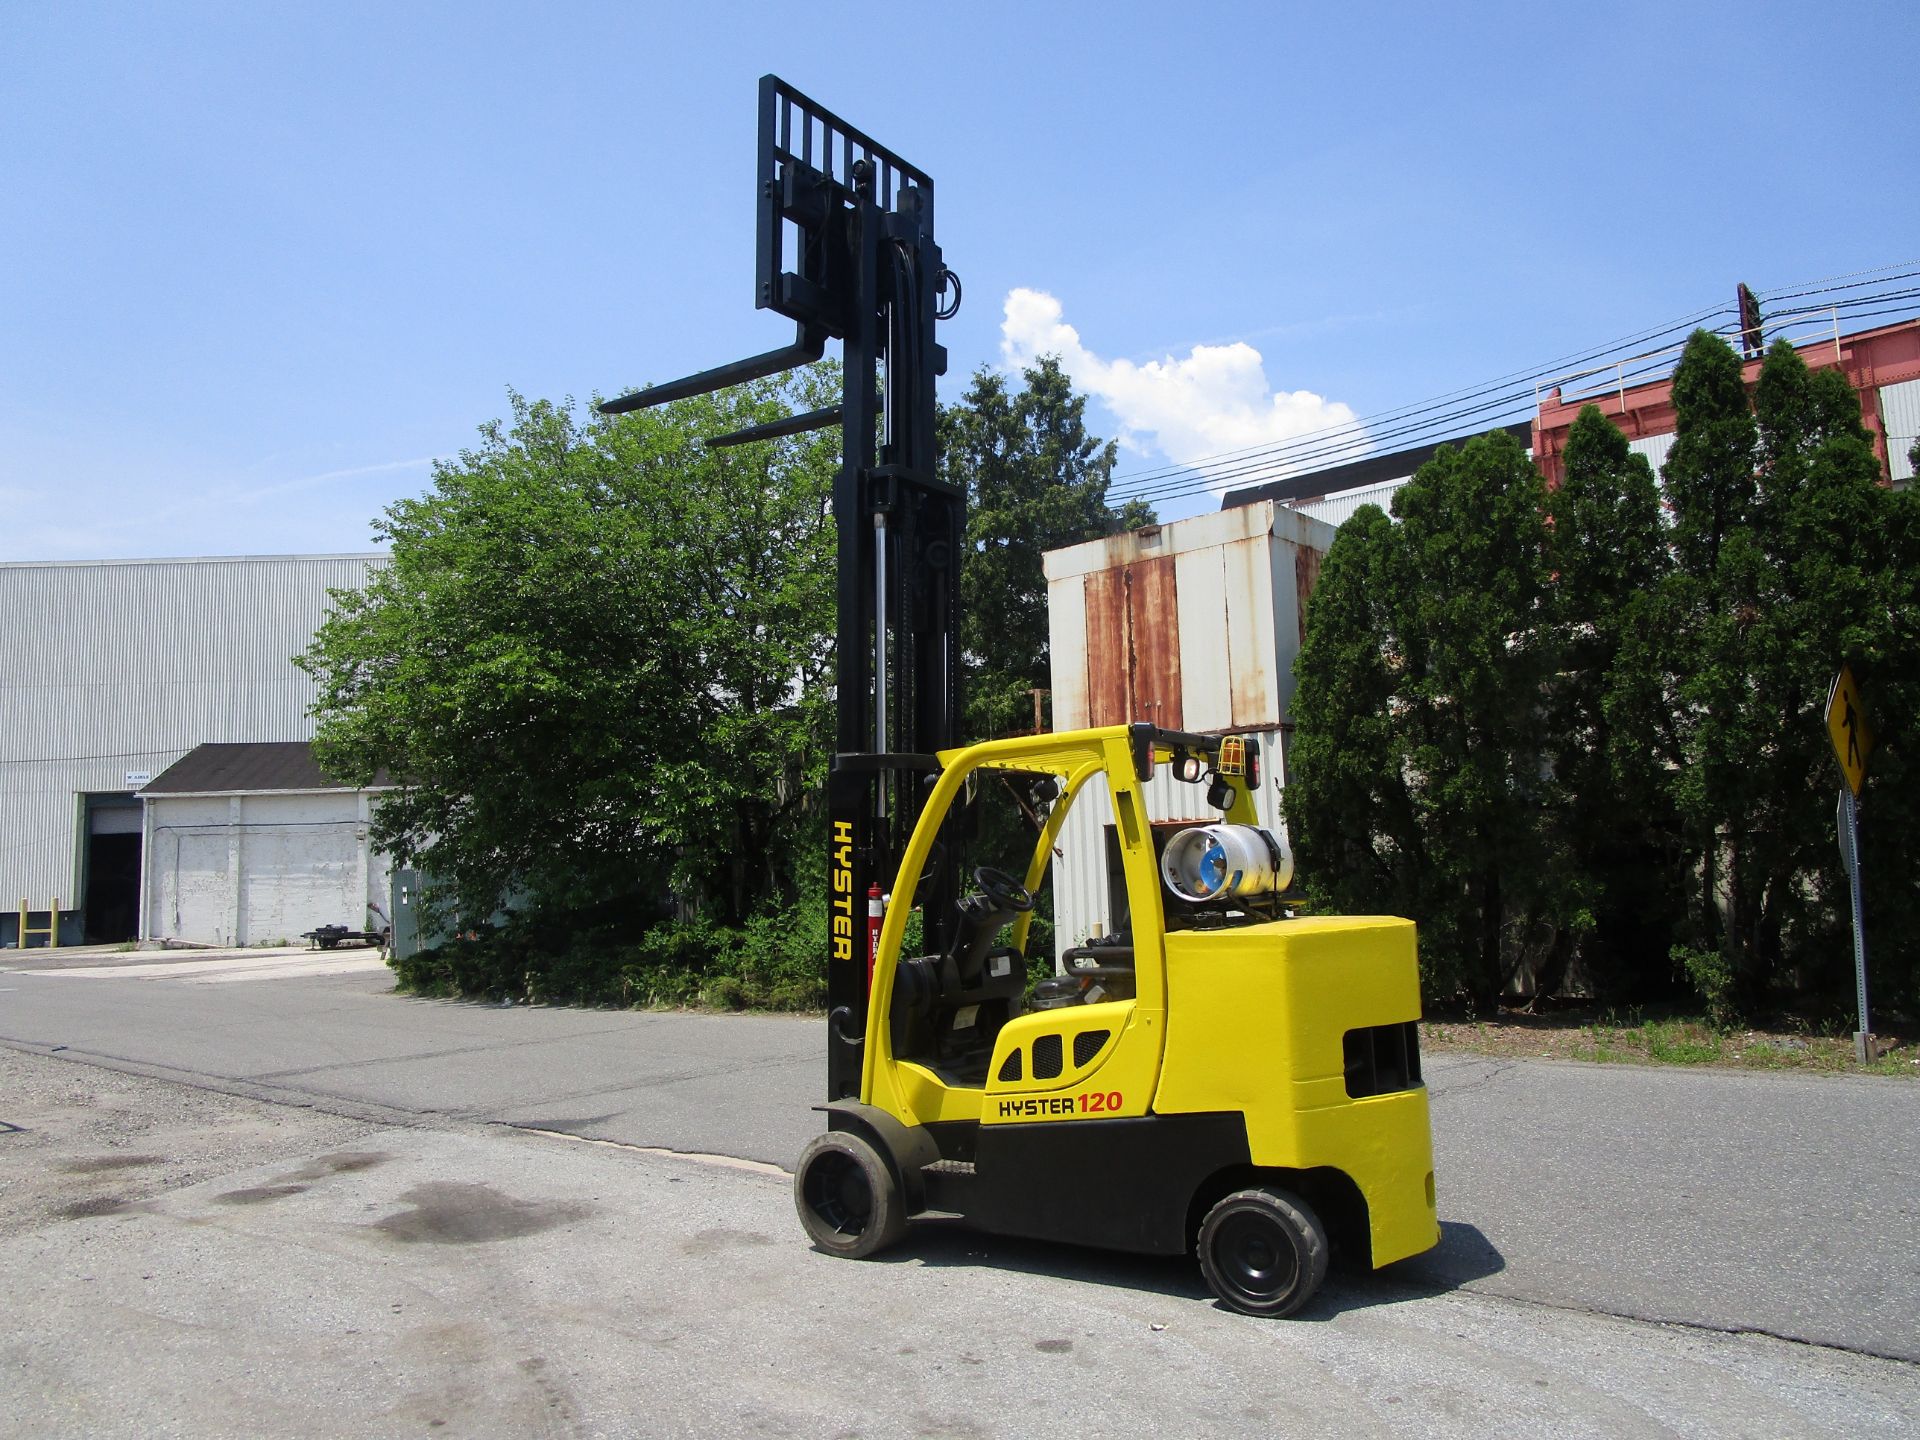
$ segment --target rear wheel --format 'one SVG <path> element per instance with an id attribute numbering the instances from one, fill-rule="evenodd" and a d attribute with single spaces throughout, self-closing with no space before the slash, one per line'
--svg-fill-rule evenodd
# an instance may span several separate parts
<path id="1" fill-rule="evenodd" d="M 1327 1272 L 1329 1246 L 1325 1228 L 1310 1206 L 1287 1191 L 1262 1187 L 1231 1193 L 1212 1208 L 1199 1229 L 1198 1252 L 1203 1275 L 1218 1298 L 1233 1309 L 1255 1316 L 1280 1317 L 1295 1312 L 1317 1291 Z"/>
<path id="2" fill-rule="evenodd" d="M 795 1199 L 800 1221 L 818 1248 L 844 1258 L 865 1258 L 898 1241 L 904 1233 L 906 1222 L 900 1195 L 887 1162 L 867 1140 L 849 1131 L 830 1131 L 816 1137 L 806 1146 L 795 1169 Z"/>

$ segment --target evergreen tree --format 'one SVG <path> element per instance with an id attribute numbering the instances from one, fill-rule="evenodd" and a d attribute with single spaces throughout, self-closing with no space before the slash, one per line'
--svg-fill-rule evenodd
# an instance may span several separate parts
<path id="1" fill-rule="evenodd" d="M 1658 491 L 1651 467 L 1596 407 L 1585 406 L 1570 429 L 1564 453 L 1564 480 L 1552 496 L 1553 615 L 1565 649 L 1548 727 L 1551 759 L 1566 802 L 1562 822 L 1572 863 L 1590 892 L 1593 929 L 1582 953 L 1588 980 L 1607 996 L 1642 998 L 1663 986 L 1668 970 L 1667 953 L 1681 906 L 1681 848 L 1663 762 L 1671 741 L 1659 687 L 1647 690 L 1641 673 L 1621 658 L 1645 622 L 1645 598 L 1669 568 Z M 1543 991 L 1559 988 L 1557 969 L 1541 978 Z"/>
<path id="2" fill-rule="evenodd" d="M 1293 710 L 1297 727 L 1287 805 L 1311 894 L 1342 909 L 1390 909 L 1420 922 L 1423 979 L 1430 996 L 1444 1001 L 1462 993 L 1490 1005 L 1518 972 L 1535 968 L 1585 922 L 1577 882 L 1554 822 L 1560 789 L 1543 767 L 1549 682 L 1558 665 L 1558 641 L 1543 609 L 1549 575 L 1544 483 L 1515 439 L 1500 431 L 1439 452 L 1393 499 L 1398 527 L 1366 508 L 1341 528 L 1310 607 Z"/>
<path id="3" fill-rule="evenodd" d="M 1777 950 L 1775 982 L 1836 999 L 1851 993 L 1849 892 L 1832 839 L 1836 772 L 1824 721 L 1831 677 L 1843 660 L 1891 692 L 1914 663 L 1899 592 L 1910 588 L 1920 554 L 1900 546 L 1902 499 L 1881 485 L 1881 467 L 1862 423 L 1859 396 L 1838 370 L 1811 371 L 1784 340 L 1770 349 L 1753 397 L 1761 444 L 1761 528 L 1774 566 L 1764 603 L 1770 635 L 1762 687 L 1778 707 L 1782 742 L 1768 758 L 1777 775 L 1763 912 L 1767 943 Z M 1901 711 L 1885 705 L 1889 750 L 1874 757 L 1873 790 L 1863 793 L 1861 812 L 1875 811 L 1873 872 L 1912 875 L 1915 795 L 1899 769 L 1907 744 Z M 1912 897 L 1882 883 L 1874 887 L 1892 912 L 1869 919 L 1883 971 L 1912 970 Z"/>
<path id="4" fill-rule="evenodd" d="M 1294 669 L 1298 680 L 1290 713 L 1295 729 L 1289 753 L 1285 808 L 1298 869 L 1313 905 L 1339 913 L 1409 913 L 1418 900 L 1425 856 L 1405 779 L 1401 739 L 1391 710 L 1400 670 L 1390 601 L 1397 583 L 1397 543 L 1392 523 L 1379 506 L 1363 505 L 1341 526 L 1322 564 L 1307 612 L 1306 634 Z"/>
<path id="5" fill-rule="evenodd" d="M 1675 565 L 1654 608 L 1664 625 L 1650 637 L 1675 725 L 1676 764 L 1673 793 L 1696 876 L 1685 940 L 1674 952 L 1692 985 L 1715 1012 L 1728 1015 L 1750 1004 L 1754 982 L 1764 965 L 1758 948 L 1752 846 L 1764 786 L 1752 762 L 1774 738 L 1752 684 L 1765 562 L 1749 524 L 1758 495 L 1755 475 L 1758 435 L 1742 380 L 1742 363 L 1723 340 L 1701 329 L 1689 339 L 1672 382 L 1678 434 L 1662 474 L 1674 519 Z"/>
<path id="6" fill-rule="evenodd" d="M 1448 978 L 1480 1004 L 1491 1004 L 1512 978 L 1538 966 L 1586 922 L 1583 899 L 1554 822 L 1562 797 L 1545 767 L 1548 688 L 1559 666 L 1559 646 L 1544 607 L 1549 574 L 1545 484 L 1518 441 L 1499 430 L 1455 450 L 1444 446 L 1394 498 L 1402 556 L 1395 631 L 1405 656 L 1399 696 L 1416 826 L 1427 850 L 1420 921 L 1432 979 Z"/>
<path id="7" fill-rule="evenodd" d="M 1880 536 L 1890 557 L 1882 573 L 1877 611 L 1885 616 L 1885 629 L 1877 641 L 1852 658 L 1867 712 L 1877 734 L 1859 807 L 1863 893 L 1874 991 L 1880 1012 L 1920 1015 L 1920 863 L 1920 491 L 1883 492 Z"/>
<path id="8" fill-rule="evenodd" d="M 1685 939 L 1675 950 L 1708 1007 L 1725 1016 L 1752 1014 L 1799 992 L 1844 993 L 1845 889 L 1833 843 L 1834 776 L 1823 719 L 1828 685 L 1843 659 L 1896 690 L 1907 661 L 1899 599 L 1916 560 L 1902 537 L 1902 499 L 1884 489 L 1851 385 L 1836 371 L 1811 372 L 1790 345 L 1777 341 L 1766 357 L 1751 405 L 1738 382 L 1740 364 L 1723 341 L 1696 333 L 1674 378 L 1679 434 L 1665 474 L 1675 504 L 1678 569 L 1663 587 L 1663 627 L 1648 639 L 1664 653 L 1680 741 L 1674 792 L 1698 876 Z M 1907 781 L 1888 785 L 1884 810 L 1905 810 Z M 1896 935 L 1891 946 L 1896 967 L 1911 949 Z"/>

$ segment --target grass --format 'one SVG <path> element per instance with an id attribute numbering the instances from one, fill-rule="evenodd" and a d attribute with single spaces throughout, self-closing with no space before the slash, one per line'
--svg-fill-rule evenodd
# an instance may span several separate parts
<path id="1" fill-rule="evenodd" d="M 1611 1011 L 1586 1017 L 1504 1013 L 1493 1019 L 1436 1019 L 1423 1023 L 1423 1049 L 1518 1058 L 1549 1058 L 1607 1064 L 1645 1064 L 1920 1077 L 1920 1043 L 1906 1030 L 1877 1036 L 1881 1054 L 1863 1066 L 1856 1061 L 1852 1033 L 1791 1024 L 1778 1028 L 1720 1028 L 1697 1016 L 1677 1015 L 1648 1018 L 1635 1011 L 1623 1015 Z"/>

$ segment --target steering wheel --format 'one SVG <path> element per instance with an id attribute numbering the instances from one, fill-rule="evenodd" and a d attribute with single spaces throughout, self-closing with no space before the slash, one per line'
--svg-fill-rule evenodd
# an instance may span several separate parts
<path id="1" fill-rule="evenodd" d="M 1005 871 L 992 867 L 983 866 L 974 869 L 973 878 L 976 884 L 994 906 L 1020 913 L 1030 911 L 1034 904 L 1034 897 L 1019 881 Z"/>

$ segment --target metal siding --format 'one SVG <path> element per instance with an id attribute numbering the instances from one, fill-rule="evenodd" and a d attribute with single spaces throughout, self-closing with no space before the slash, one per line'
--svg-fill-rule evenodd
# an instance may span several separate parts
<path id="1" fill-rule="evenodd" d="M 1270 555 L 1272 538 L 1264 536 L 1255 539 L 1235 542 L 1222 547 L 1224 583 L 1226 592 L 1225 647 L 1228 659 L 1231 719 L 1228 728 L 1258 728 L 1276 723 L 1278 716 L 1274 669 L 1276 656 Z"/>
<path id="2" fill-rule="evenodd" d="M 1379 482 L 1342 493 L 1292 504 L 1288 508 L 1336 528 L 1347 520 L 1363 505 L 1374 504 L 1391 514 L 1392 495 L 1412 477 L 1408 476 Z"/>
<path id="3" fill-rule="evenodd" d="M 1296 685 L 1294 663 L 1305 640 L 1307 604 L 1320 570 L 1321 552 L 1308 546 L 1282 541 L 1276 537 L 1271 555 L 1273 572 L 1271 581 L 1275 602 L 1275 640 L 1274 683 L 1276 695 L 1275 723 L 1287 722 Z"/>
<path id="4" fill-rule="evenodd" d="M 1086 728 L 1090 723 L 1088 716 L 1086 580 L 1081 575 L 1049 582 L 1048 593 L 1051 698 L 1053 729 L 1060 730 Z"/>
<path id="5" fill-rule="evenodd" d="M 1231 727 L 1230 677 L 1226 647 L 1217 641 L 1227 611 L 1225 574 L 1221 552 L 1214 548 L 1179 554 L 1175 559 L 1180 632 L 1188 639 L 1182 651 L 1181 686 L 1184 727 L 1204 732 Z"/>
<path id="6" fill-rule="evenodd" d="M 1094 727 L 1129 722 L 1128 670 L 1127 617 L 1124 570 L 1112 569 L 1087 575 L 1084 591 L 1087 645 L 1087 684 L 1089 724 Z"/>
<path id="7" fill-rule="evenodd" d="M 77 795 L 124 790 L 129 769 L 157 773 L 203 741 L 303 740 L 311 737 L 314 684 L 289 658 L 306 648 L 330 606 L 327 590 L 362 588 L 379 556 L 324 556 L 0 565 L 0 808 L 9 817 L 5 843 L 0 845 L 0 903 L 14 905 L 23 896 L 42 906 L 56 894 L 72 910 L 81 860 Z"/>
<path id="8" fill-rule="evenodd" d="M 1059 853 L 1051 866 L 1055 917 L 1056 968 L 1065 949 L 1088 941 L 1095 921 L 1104 922 L 1111 913 L 1105 869 L 1105 829 L 1112 821 L 1111 797 L 1103 777 L 1089 781 L 1076 798 L 1058 838 Z"/>
<path id="9" fill-rule="evenodd" d="M 1629 440 L 1628 445 L 1630 452 L 1645 456 L 1657 477 L 1659 477 L 1677 437 L 1673 432 Z"/>
<path id="10" fill-rule="evenodd" d="M 1882 421 L 1887 438 L 1890 475 L 1894 482 L 1910 481 L 1915 472 L 1909 456 L 1917 438 L 1920 438 L 1920 379 L 1880 387 L 1879 393 Z"/>
<path id="11" fill-rule="evenodd" d="M 1181 677 L 1181 651 L 1175 559 L 1171 556 L 1142 560 L 1128 568 L 1126 583 L 1132 716 L 1171 729 L 1184 729 Z"/>
<path id="12" fill-rule="evenodd" d="M 1320 556 L 1333 541 L 1334 528 L 1308 514 L 1265 502 L 1170 523 L 1154 532 L 1112 537 L 1046 554 L 1050 602 L 1061 609 L 1050 623 L 1056 688 L 1084 673 L 1087 699 L 1084 724 L 1101 725 L 1151 717 L 1128 712 L 1129 650 L 1129 622 L 1162 600 L 1130 604 L 1126 576 L 1172 561 L 1170 595 L 1179 637 L 1178 693 L 1185 729 L 1256 733 L 1262 741 L 1262 781 L 1256 807 L 1261 823 L 1279 829 L 1279 796 L 1284 764 L 1281 726 L 1301 630 L 1300 599 L 1317 577 Z M 1052 874 L 1058 948 L 1082 943 L 1112 915 L 1106 875 L 1106 831 L 1113 813 L 1105 782 L 1093 782 L 1076 801 L 1061 832 Z M 1149 814 L 1157 820 L 1211 818 L 1202 791 L 1178 784 L 1163 767 L 1145 789 Z M 1063 649 L 1077 636 L 1084 642 L 1084 671 Z M 1056 728 L 1070 728 L 1057 694 Z"/>
<path id="13" fill-rule="evenodd" d="M 1323 558 L 1323 552 L 1303 547 L 1295 547 L 1294 554 L 1295 635 L 1299 644 L 1305 644 L 1307 608 L 1312 591 L 1317 585 Z"/>

